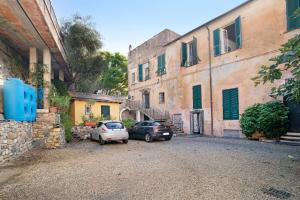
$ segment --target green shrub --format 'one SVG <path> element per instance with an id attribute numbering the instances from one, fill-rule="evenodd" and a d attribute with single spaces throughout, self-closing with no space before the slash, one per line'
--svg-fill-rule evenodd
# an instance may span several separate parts
<path id="1" fill-rule="evenodd" d="M 136 121 L 132 119 L 126 119 L 122 121 L 124 122 L 123 123 L 126 128 L 133 128 L 134 124 L 135 126 Z"/>
<path id="2" fill-rule="evenodd" d="M 65 130 L 65 134 L 66 140 L 67 142 L 71 142 L 72 140 L 72 122 L 70 116 L 66 113 L 62 113 L 60 114 L 61 118 L 61 123 L 63 126 Z"/>
<path id="3" fill-rule="evenodd" d="M 54 85 L 56 89 L 56 93 L 57 92 L 59 96 L 69 96 L 68 89 L 66 85 L 63 81 L 59 80 L 55 80 L 57 79 L 53 80 L 53 85 Z"/>
<path id="4" fill-rule="evenodd" d="M 242 131 L 247 137 L 251 137 L 255 132 L 263 133 L 266 138 L 274 139 L 274 138 L 278 139 L 279 138 L 287 133 L 288 121 L 288 108 L 281 103 L 277 101 L 274 101 L 263 104 L 256 104 L 246 109 L 242 115 L 240 121 Z"/>
<path id="5" fill-rule="evenodd" d="M 252 106 L 248 107 L 242 115 L 240 120 L 240 124 L 242 131 L 247 137 L 251 137 L 256 131 L 259 131 L 260 133 L 259 120 L 258 116 L 260 115 L 260 111 L 262 106 L 262 104 L 255 104 Z"/>
<path id="6" fill-rule="evenodd" d="M 259 124 L 260 128 L 264 135 L 268 138 L 275 138 L 279 139 L 279 138 L 287 133 L 288 127 L 288 115 L 289 111 L 287 107 L 285 107 L 282 103 L 274 101 L 273 102 L 269 102 L 263 105 L 260 113 L 259 120 Z"/>

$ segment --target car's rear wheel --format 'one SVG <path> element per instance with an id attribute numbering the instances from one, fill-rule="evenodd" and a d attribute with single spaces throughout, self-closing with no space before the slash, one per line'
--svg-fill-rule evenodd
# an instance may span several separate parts
<path id="1" fill-rule="evenodd" d="M 149 143 L 150 142 L 152 142 L 152 137 L 148 132 L 145 136 L 145 141 Z"/>
<path id="2" fill-rule="evenodd" d="M 128 140 L 123 140 L 123 143 L 126 144 L 128 143 Z"/>
<path id="3" fill-rule="evenodd" d="M 99 143 L 100 145 L 104 145 L 105 143 L 105 141 L 101 138 L 103 137 L 99 136 Z"/>

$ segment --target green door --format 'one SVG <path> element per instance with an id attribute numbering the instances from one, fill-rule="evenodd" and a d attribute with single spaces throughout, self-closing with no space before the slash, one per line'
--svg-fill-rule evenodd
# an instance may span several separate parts
<path id="1" fill-rule="evenodd" d="M 289 131 L 292 132 L 300 132 L 300 103 L 299 103 L 288 101 L 287 102 L 285 98 L 285 104 L 289 109 L 289 116 L 288 114 L 289 122 Z"/>
<path id="2" fill-rule="evenodd" d="M 105 120 L 109 120 L 110 118 L 110 106 L 101 106 L 101 114 L 104 119 Z"/>

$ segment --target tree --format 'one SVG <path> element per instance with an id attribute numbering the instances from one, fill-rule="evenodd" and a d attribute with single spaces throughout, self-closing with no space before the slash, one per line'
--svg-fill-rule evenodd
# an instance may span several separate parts
<path id="1" fill-rule="evenodd" d="M 76 85 L 78 81 L 84 78 L 95 79 L 103 70 L 103 62 L 102 57 L 97 56 L 96 53 L 102 46 L 101 38 L 100 35 L 91 22 L 91 17 L 82 17 L 76 14 L 73 18 L 64 21 L 61 28 L 63 40 L 66 50 L 68 65 L 67 72 L 70 79 L 69 85 L 75 84 Z"/>
<path id="2" fill-rule="evenodd" d="M 281 54 L 276 57 L 269 60 L 274 64 L 268 65 L 270 66 L 263 65 L 257 76 L 251 79 L 255 82 L 255 85 L 264 84 L 268 82 L 274 83 L 274 81 L 279 80 L 283 77 L 283 72 L 291 73 L 291 77 L 283 84 L 278 87 L 272 88 L 272 95 L 276 97 L 279 96 L 283 96 L 287 98 L 287 100 L 299 102 L 300 104 L 300 35 L 298 35 L 286 42 L 279 50 Z M 298 16 L 300 16 L 300 9 L 297 9 L 296 14 Z"/>
<path id="3" fill-rule="evenodd" d="M 122 55 L 118 53 L 112 54 L 108 52 L 105 52 L 106 58 L 106 63 L 108 63 L 108 67 L 100 77 L 99 82 L 99 84 L 100 88 L 104 89 L 110 93 L 111 94 L 113 94 L 120 93 L 124 95 L 127 94 L 128 90 L 128 79 L 127 68 L 128 62 L 126 58 Z"/>

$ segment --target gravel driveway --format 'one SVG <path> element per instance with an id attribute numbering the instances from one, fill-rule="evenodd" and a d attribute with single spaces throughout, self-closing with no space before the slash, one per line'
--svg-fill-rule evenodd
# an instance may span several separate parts
<path id="1" fill-rule="evenodd" d="M 275 144 L 269 144 L 250 141 L 199 137 L 178 137 L 168 142 L 156 142 L 149 144 L 142 141 L 131 141 L 127 144 L 109 144 L 101 147 L 97 142 L 86 141 L 70 144 L 67 148 L 58 150 L 34 150 L 11 166 L 0 168 L 0 199 L 96 199 L 155 199 L 159 200 L 168 199 L 174 200 L 191 199 L 231 199 L 278 199 L 263 193 L 262 189 L 272 187 L 292 194 L 288 199 L 300 199 L 300 147 Z"/>

